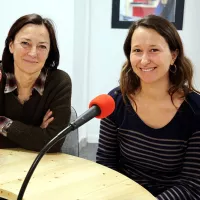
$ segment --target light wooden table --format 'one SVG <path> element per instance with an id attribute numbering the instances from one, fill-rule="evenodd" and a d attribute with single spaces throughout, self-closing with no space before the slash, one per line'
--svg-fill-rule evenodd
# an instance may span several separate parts
<path id="1" fill-rule="evenodd" d="M 46 154 L 42 159 L 34 172 L 25 192 L 24 197 L 25 200 L 155 200 L 155 198 L 146 190 L 138 184 L 125 176 L 115 171 L 91 161 L 61 153 L 53 154 Z M 0 197 L 7 198 L 10 200 L 16 200 L 18 193 L 26 174 L 37 154 L 38 153 L 21 150 L 8 149 L 6 150 L 0 149 Z"/>

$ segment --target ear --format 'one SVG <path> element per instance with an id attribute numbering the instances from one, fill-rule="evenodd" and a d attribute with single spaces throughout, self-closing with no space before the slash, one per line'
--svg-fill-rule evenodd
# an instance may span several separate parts
<path id="1" fill-rule="evenodd" d="M 13 48 L 14 45 L 12 40 L 9 44 L 9 49 L 11 54 L 13 54 L 14 50 L 14 46 Z"/>
<path id="2" fill-rule="evenodd" d="M 177 48 L 175 51 L 171 52 L 172 57 L 171 64 L 172 66 L 176 60 L 177 57 L 179 53 L 179 50 Z"/>

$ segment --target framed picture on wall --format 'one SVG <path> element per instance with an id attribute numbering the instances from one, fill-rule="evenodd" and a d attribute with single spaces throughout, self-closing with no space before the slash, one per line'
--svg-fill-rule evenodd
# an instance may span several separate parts
<path id="1" fill-rule="evenodd" d="M 184 7 L 184 0 L 112 0 L 112 23 L 111 21 L 112 28 L 125 29 L 129 28 L 133 21 L 135 21 L 147 15 L 152 14 L 158 15 L 163 17 L 170 21 L 176 26 L 177 30 L 182 30 L 183 23 Z"/>

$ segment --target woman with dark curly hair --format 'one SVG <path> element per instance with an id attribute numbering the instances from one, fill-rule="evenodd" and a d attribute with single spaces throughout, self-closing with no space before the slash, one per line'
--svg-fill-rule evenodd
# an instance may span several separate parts
<path id="1" fill-rule="evenodd" d="M 122 68 L 120 80 L 120 86 L 112 90 L 109 94 L 114 98 L 116 105 L 115 111 L 107 118 L 101 120 L 100 131 L 99 144 L 97 152 L 97 162 L 116 170 L 124 174 L 140 184 L 148 190 L 159 200 L 190 200 L 200 199 L 200 157 L 200 96 L 192 84 L 193 72 L 193 68 L 189 59 L 185 56 L 181 39 L 175 27 L 165 19 L 161 17 L 153 15 L 149 15 L 138 21 L 134 22 L 129 31 L 124 44 L 124 51 L 127 59 Z"/>

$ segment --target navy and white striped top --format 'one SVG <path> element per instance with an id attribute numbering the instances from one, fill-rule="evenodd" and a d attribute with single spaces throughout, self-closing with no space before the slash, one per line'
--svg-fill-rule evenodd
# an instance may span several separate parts
<path id="1" fill-rule="evenodd" d="M 101 164 L 116 170 L 126 175 L 144 187 L 160 200 L 200 200 L 200 95 L 193 92 L 189 94 L 178 110 L 173 119 L 165 126 L 159 129 L 154 129 L 149 127 L 141 120 L 132 107 L 128 99 L 125 105 L 119 88 L 115 88 L 109 93 L 115 101 L 116 105 L 115 111 L 108 117 L 101 120 L 100 131 L 99 144 L 97 152 L 97 162 Z"/>

